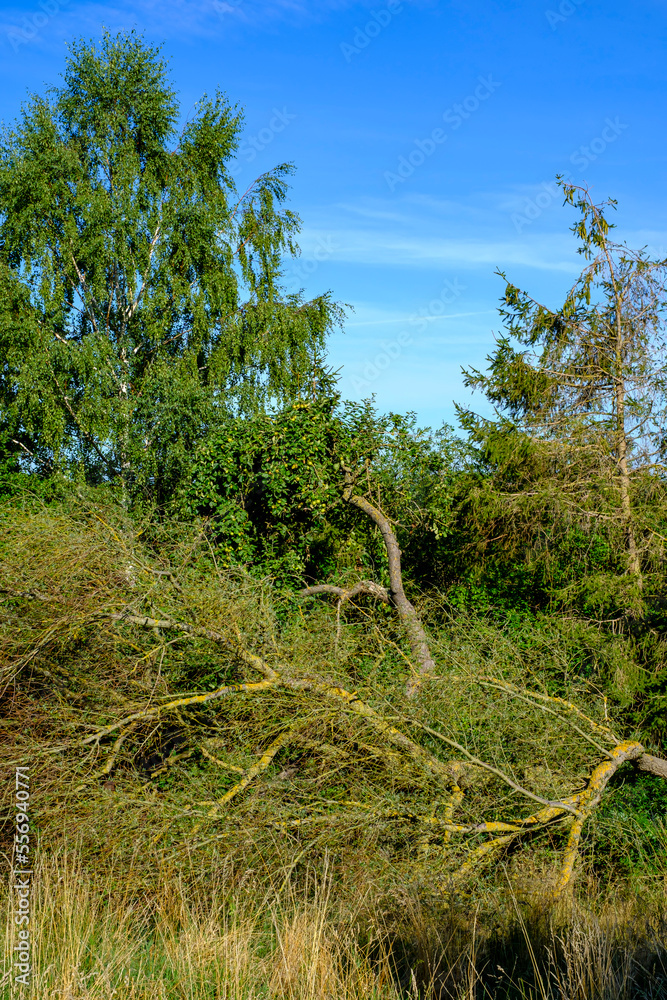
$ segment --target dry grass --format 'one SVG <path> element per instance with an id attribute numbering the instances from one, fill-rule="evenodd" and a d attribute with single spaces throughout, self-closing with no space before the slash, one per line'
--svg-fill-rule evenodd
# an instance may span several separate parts
<path id="1" fill-rule="evenodd" d="M 406 897 L 400 909 L 388 910 L 371 893 L 341 908 L 332 876 L 311 877 L 302 884 L 284 883 L 268 892 L 253 882 L 252 872 L 216 879 L 207 886 L 188 885 L 184 877 L 162 883 L 157 893 L 141 905 L 126 882 L 127 871 L 115 872 L 105 891 L 93 888 L 86 865 L 74 851 L 43 858 L 35 873 L 32 907 L 32 977 L 30 987 L 13 988 L 9 968 L 0 982 L 0 997 L 33 1000 L 251 1000 L 278 998 L 289 1000 L 446 1000 L 480 1000 L 484 997 L 547 1000 L 659 1000 L 667 996 L 667 914 L 647 913 L 636 899 L 595 914 L 577 904 L 558 909 L 514 908 L 509 895 L 493 915 L 456 907 L 425 909 L 415 897 Z M 16 941 L 9 901 L 5 901 L 4 953 L 9 956 Z"/>
<path id="2" fill-rule="evenodd" d="M 67 852 L 42 860 L 35 873 L 31 928 L 33 973 L 29 989 L 11 990 L 11 973 L 7 970 L 0 987 L 1 998 L 17 995 L 35 1000 L 109 1000 L 120 997 L 147 1000 L 223 1000 L 282 997 L 298 1000 L 346 1000 L 358 997 L 391 1000 L 398 996 L 390 964 L 377 939 L 362 946 L 355 934 L 353 913 L 334 924 L 330 880 L 326 878 L 298 890 L 288 884 L 282 890 L 263 897 L 251 884 L 230 891 L 223 882 L 207 886 L 204 892 L 189 891 L 182 878 L 163 883 L 157 893 L 142 905 L 118 887 L 128 872 L 114 872 L 106 893 L 92 888 L 85 865 L 75 853 Z M 6 902 L 5 955 L 10 955 L 15 942 L 11 910 Z"/>

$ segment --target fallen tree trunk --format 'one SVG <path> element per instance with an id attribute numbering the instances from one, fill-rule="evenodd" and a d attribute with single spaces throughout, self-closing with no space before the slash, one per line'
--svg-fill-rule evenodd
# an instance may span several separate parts
<path id="1" fill-rule="evenodd" d="M 389 590 L 371 581 L 361 581 L 348 589 L 327 585 L 316 585 L 300 590 L 300 596 L 314 596 L 318 594 L 331 594 L 339 598 L 338 612 L 342 603 L 357 595 L 368 594 L 389 604 L 395 608 L 404 627 L 410 646 L 416 669 L 416 674 L 407 681 L 406 692 L 410 698 L 418 691 L 423 677 L 435 674 L 436 666 L 431 653 L 425 631 L 416 610 L 405 594 L 401 568 L 401 553 L 396 536 L 390 522 L 380 509 L 363 497 L 354 493 L 355 478 L 349 469 L 343 468 L 345 479 L 343 498 L 346 502 L 364 512 L 380 530 L 387 554 L 390 582 Z"/>
<path id="2" fill-rule="evenodd" d="M 642 753 L 634 762 L 639 770 L 667 779 L 667 760 L 653 756 L 649 754 Z"/>
<path id="3" fill-rule="evenodd" d="M 68 727 L 74 734 L 43 752 L 72 755 L 67 767 L 90 768 L 84 783 L 72 791 L 93 793 L 96 785 L 108 790 L 111 776 L 121 775 L 113 793 L 121 796 L 121 779 L 128 785 L 137 755 L 159 739 L 160 726 L 179 724 L 184 751 L 165 760 L 150 776 L 151 780 L 173 763 L 200 754 L 209 763 L 235 775 L 234 784 L 198 802 L 197 781 L 188 776 L 188 804 L 162 789 L 161 798 L 141 798 L 142 808 L 162 803 L 167 811 L 163 830 L 151 842 L 156 844 L 175 822 L 188 824 L 188 833 L 164 850 L 187 850 L 230 835 L 230 829 L 293 831 L 340 827 L 345 836 L 374 827 L 401 832 L 394 862 L 442 892 L 468 890 L 485 867 L 500 864 L 509 846 L 525 850 L 536 838 L 545 838 L 562 853 L 551 883 L 554 897 L 570 889 L 578 866 L 582 831 L 604 795 L 609 779 L 623 766 L 667 779 L 667 760 L 646 753 L 642 745 L 613 732 L 610 724 L 566 700 L 495 676 L 471 675 L 470 682 L 493 691 L 493 701 L 506 696 L 542 714 L 533 727 L 559 722 L 554 734 L 562 743 L 562 723 L 586 753 L 576 773 L 590 777 L 536 788 L 514 765 L 509 774 L 498 767 L 467 737 L 453 740 L 444 714 L 432 721 L 422 701 L 400 709 L 382 693 L 368 688 L 364 697 L 332 669 L 326 656 L 321 669 L 270 659 L 249 649 L 235 623 L 220 615 L 220 605 L 207 617 L 170 572 L 154 572 L 172 584 L 179 597 L 161 598 L 175 609 L 155 616 L 137 613 L 137 605 L 154 603 L 150 590 L 130 605 L 113 600 L 97 604 L 96 590 L 87 611 L 74 601 L 69 616 L 42 590 L 17 588 L 11 594 L 16 605 L 6 633 L 15 639 L 15 619 L 26 613 L 29 640 L 6 653 L 0 677 L 29 690 L 35 681 L 41 698 L 45 680 L 58 687 L 59 704 L 69 708 Z M 113 700 L 110 685 L 89 687 L 87 674 L 53 673 L 64 643 L 107 632 L 113 643 L 113 664 L 124 646 L 134 650 L 125 670 L 111 676 L 128 693 L 127 678 L 150 657 L 174 644 L 213 644 L 223 667 L 234 666 L 213 690 L 171 691 L 157 696 L 152 678 L 136 697 Z M 392 591 L 365 580 L 348 589 L 322 585 L 307 589 L 311 594 L 330 593 L 342 601 L 362 592 L 391 602 L 397 575 L 400 583 L 400 557 L 392 561 Z M 272 769 L 309 762 L 323 745 L 316 783 L 309 777 L 290 795 L 289 784 L 272 775 Z M 475 798 L 489 773 L 518 799 L 509 805 L 505 795 L 476 809 Z M 91 724 L 91 711 L 66 684 L 102 689 L 98 725 Z M 401 557 L 390 523 L 375 506 L 359 496 L 361 510 L 372 508 L 393 556 Z M 230 733 L 241 734 L 252 724 L 256 728 L 251 753 L 237 759 Z M 233 729 L 231 699 L 258 706 L 255 719 L 243 708 Z M 329 792 L 330 774 L 349 775 L 343 788 Z M 210 752 L 211 733 L 225 737 L 216 755 Z M 158 644 L 140 642 L 141 632 L 156 637 Z M 420 627 L 412 637 L 425 637 L 414 608 L 408 605 Z M 38 615 L 30 614 L 33 604 L 42 605 Z M 530 765 L 546 759 L 533 753 Z M 452 672 L 444 683 L 458 680 Z"/>

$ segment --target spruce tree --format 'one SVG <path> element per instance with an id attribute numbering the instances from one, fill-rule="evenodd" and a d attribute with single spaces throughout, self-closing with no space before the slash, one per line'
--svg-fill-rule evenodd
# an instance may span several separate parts
<path id="1" fill-rule="evenodd" d="M 507 280 L 501 311 L 507 332 L 498 338 L 486 372 L 464 370 L 465 384 L 484 393 L 497 409 L 495 419 L 482 419 L 469 409 L 458 409 L 463 425 L 471 434 L 487 478 L 471 503 L 483 535 L 500 542 L 508 556 L 541 565 L 544 582 L 611 615 L 641 609 L 644 574 L 660 566 L 666 513 L 664 484 L 665 422 L 667 415 L 667 356 L 664 324 L 666 261 L 650 259 L 646 253 L 612 241 L 605 206 L 594 204 L 587 190 L 561 181 L 566 202 L 579 210 L 581 217 L 573 227 L 586 265 L 560 308 L 551 310 Z M 564 565 L 574 552 L 576 564 Z"/>

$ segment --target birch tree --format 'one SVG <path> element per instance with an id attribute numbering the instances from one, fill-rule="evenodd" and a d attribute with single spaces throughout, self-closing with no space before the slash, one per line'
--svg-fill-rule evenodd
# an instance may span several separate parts
<path id="1" fill-rule="evenodd" d="M 257 178 L 244 192 L 238 193 L 229 169 L 242 134 L 242 113 L 221 93 L 200 99 L 184 117 L 159 52 L 132 33 L 104 37 L 100 45 L 78 42 L 72 45 L 60 88 L 30 98 L 14 126 L 5 128 L 0 140 L 0 349 L 5 361 L 0 377 L 1 426 L 5 450 L 35 470 L 77 469 L 90 481 L 111 480 L 158 485 L 164 492 L 186 467 L 194 442 L 214 424 L 218 413 L 252 411 L 272 400 L 289 399 L 310 370 L 313 351 L 321 347 L 338 313 L 326 294 L 309 302 L 281 290 L 283 256 L 297 253 L 298 216 L 284 206 L 291 165 L 283 164 Z"/>

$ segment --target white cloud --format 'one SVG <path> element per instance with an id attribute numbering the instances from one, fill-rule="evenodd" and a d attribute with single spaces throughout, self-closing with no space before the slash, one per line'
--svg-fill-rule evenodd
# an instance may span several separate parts
<path id="1" fill-rule="evenodd" d="M 458 268 L 504 268 L 514 266 L 576 274 L 581 269 L 572 250 L 572 238 L 541 235 L 520 240 L 477 239 L 427 236 L 408 236 L 397 233 L 396 228 L 383 229 L 343 228 L 333 225 L 326 228 L 304 228 L 299 241 L 305 252 L 319 240 L 330 239 L 337 248 L 331 256 L 331 261 L 360 264 L 435 269 L 454 265 Z"/>
<path id="2" fill-rule="evenodd" d="M 64 35 L 99 35 L 102 25 L 112 31 L 124 30 L 137 26 L 141 31 L 167 39 L 187 36 L 197 38 L 212 37 L 229 30 L 232 26 L 262 25 L 279 20 L 299 25 L 321 21 L 330 14 L 359 4 L 352 0 L 320 0 L 315 4 L 302 0 L 120 0 L 116 3 L 72 2 L 72 0 L 53 0 L 54 14 L 45 15 L 43 8 L 35 0 L 32 6 L 4 5 L 0 17 L 0 32 L 10 45 L 9 34 L 30 25 L 30 43 L 46 49 Z"/>
<path id="3" fill-rule="evenodd" d="M 507 195 L 482 192 L 460 201 L 407 192 L 399 198 L 390 198 L 362 196 L 327 206 L 315 206 L 300 210 L 305 223 L 299 240 L 304 252 L 324 238 L 337 247 L 330 257 L 332 262 L 425 269 L 482 269 L 488 274 L 494 270 L 518 267 L 574 275 L 580 272 L 581 262 L 576 253 L 576 243 L 566 225 L 558 227 L 557 231 L 545 232 L 544 226 L 527 227 L 518 234 L 509 214 Z"/>
<path id="4" fill-rule="evenodd" d="M 359 321 L 347 321 L 344 327 L 351 328 L 377 326 L 384 326 L 388 324 L 400 324 L 407 325 L 410 320 L 410 316 L 403 314 L 396 316 L 392 314 L 382 315 L 377 316 L 378 310 L 371 308 L 369 311 L 378 318 Z M 489 309 L 461 312 L 438 316 L 425 316 L 420 318 L 429 323 L 436 323 L 443 322 L 454 319 L 458 319 L 484 315 L 497 314 L 497 310 Z M 358 306 L 355 310 L 355 315 L 357 314 Z"/>

